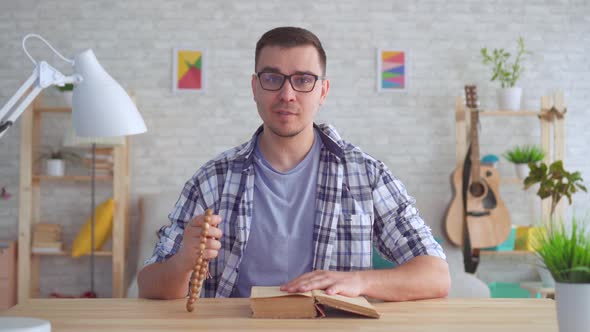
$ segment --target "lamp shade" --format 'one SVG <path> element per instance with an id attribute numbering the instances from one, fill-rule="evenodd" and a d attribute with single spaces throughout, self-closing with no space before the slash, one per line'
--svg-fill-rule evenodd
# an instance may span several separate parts
<path id="1" fill-rule="evenodd" d="M 147 130 L 145 124 L 134 103 L 125 91 L 103 68 L 99 63 L 92 50 L 87 50 L 75 56 L 74 65 L 75 72 L 82 77 L 82 82 L 76 85 L 73 92 L 72 105 L 73 110 L 72 115 L 73 123 L 77 135 L 83 137 L 93 136 L 100 137 L 132 135 L 142 133 Z"/>

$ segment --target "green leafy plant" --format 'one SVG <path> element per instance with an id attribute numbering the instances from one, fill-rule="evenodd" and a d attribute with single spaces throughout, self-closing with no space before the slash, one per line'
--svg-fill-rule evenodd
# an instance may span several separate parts
<path id="1" fill-rule="evenodd" d="M 61 86 L 56 86 L 57 89 L 61 92 L 69 91 L 73 91 L 74 87 L 74 84 L 70 83 L 66 83 L 63 87 Z"/>
<path id="2" fill-rule="evenodd" d="M 524 41 L 522 37 L 519 37 L 518 41 L 518 47 L 515 61 L 511 63 L 508 62 L 511 56 L 511 54 L 503 49 L 494 49 L 493 51 L 489 52 L 487 48 L 481 48 L 482 63 L 486 65 L 491 64 L 492 74 L 491 80 L 492 82 L 496 80 L 500 81 L 502 88 L 514 87 L 523 72 L 525 68 L 521 64 L 522 59 L 523 61 L 524 56 L 532 53 L 525 49 Z"/>
<path id="3" fill-rule="evenodd" d="M 557 282 L 575 283 L 590 283 L 590 234 L 583 223 L 579 223 L 575 216 L 572 220 L 571 232 L 567 230 L 563 223 L 557 225 L 553 223 L 543 228 L 544 231 L 539 231 L 533 244 L 538 255 L 543 261 L 546 267 L 551 273 L 553 277 Z"/>
<path id="4" fill-rule="evenodd" d="M 543 160 L 545 156 L 544 151 L 539 147 L 535 145 L 527 145 L 523 146 L 517 146 L 510 150 L 506 152 L 503 156 L 509 161 L 513 163 L 520 164 L 536 163 Z"/>
<path id="5" fill-rule="evenodd" d="M 557 205 L 563 196 L 566 196 L 570 205 L 572 202 L 572 195 L 580 190 L 587 192 L 586 187 L 582 184 L 583 180 L 580 173 L 576 171 L 571 173 L 565 170 L 562 161 L 559 160 L 552 163 L 549 167 L 543 162 L 538 165 L 534 163 L 529 163 L 530 174 L 524 181 L 524 187 L 527 189 L 536 183 L 540 184 L 537 194 L 542 200 L 551 196 L 551 210 L 550 215 L 553 216 Z"/>

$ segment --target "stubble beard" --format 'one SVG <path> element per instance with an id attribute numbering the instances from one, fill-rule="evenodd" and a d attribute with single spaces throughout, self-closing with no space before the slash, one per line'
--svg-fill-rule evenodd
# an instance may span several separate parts
<path id="1" fill-rule="evenodd" d="M 296 136 L 300 134 L 305 128 L 301 128 L 283 129 L 279 128 L 280 124 L 276 126 L 269 122 L 266 126 L 273 134 L 281 138 L 291 138 Z M 290 105 L 280 104 L 276 105 L 273 105 L 272 109 L 273 111 L 278 108 L 293 111 L 299 116 L 301 112 L 299 109 Z"/>
<path id="2" fill-rule="evenodd" d="M 296 136 L 300 134 L 303 130 L 304 129 L 295 129 L 282 131 L 277 129 L 272 126 L 267 126 L 268 129 L 275 135 L 282 138 L 291 138 Z"/>

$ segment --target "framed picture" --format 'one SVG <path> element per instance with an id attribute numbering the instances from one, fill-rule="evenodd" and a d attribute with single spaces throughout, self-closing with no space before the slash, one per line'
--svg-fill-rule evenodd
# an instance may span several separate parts
<path id="1" fill-rule="evenodd" d="M 204 91 L 206 80 L 206 76 L 205 67 L 206 63 L 205 56 L 205 50 L 201 49 L 179 48 L 173 48 L 173 73 L 172 78 L 173 93 L 183 93 L 200 92 Z"/>
<path id="2" fill-rule="evenodd" d="M 407 91 L 408 85 L 408 75 L 407 71 L 408 67 L 408 55 L 406 50 L 392 49 L 378 49 L 377 56 L 377 92 L 403 92 Z"/>

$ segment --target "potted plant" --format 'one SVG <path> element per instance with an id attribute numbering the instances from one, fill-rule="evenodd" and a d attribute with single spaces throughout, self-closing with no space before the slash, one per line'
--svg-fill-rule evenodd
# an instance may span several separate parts
<path id="1" fill-rule="evenodd" d="M 535 247 L 537 254 L 543 261 L 555 280 L 556 302 L 559 330 L 563 332 L 586 332 L 590 326 L 590 316 L 588 312 L 590 308 L 590 233 L 583 223 L 579 222 L 576 218 L 572 218 L 570 230 L 563 223 L 557 224 L 551 224 L 538 236 Z"/>
<path id="2" fill-rule="evenodd" d="M 481 48 L 482 63 L 491 66 L 492 72 L 491 82 L 498 80 L 502 88 L 498 90 L 497 95 L 500 110 L 519 110 L 521 104 L 522 88 L 515 86 L 522 73 L 524 72 L 524 67 L 520 64 L 526 54 L 531 54 L 525 48 L 523 37 L 518 38 L 518 47 L 515 59 L 513 63 L 509 63 L 511 54 L 503 49 L 495 49 L 489 53 L 488 48 Z"/>
<path id="3" fill-rule="evenodd" d="M 45 171 L 46 175 L 53 176 L 64 176 L 65 172 L 65 161 L 67 160 L 76 161 L 81 159 L 80 156 L 73 152 L 64 149 L 54 148 L 50 148 L 46 147 L 44 151 L 40 154 L 40 158 L 45 159 L 46 161 L 46 167 Z"/>
<path id="4" fill-rule="evenodd" d="M 516 146 L 512 149 L 507 151 L 503 156 L 509 161 L 515 164 L 516 172 L 519 179 L 524 179 L 528 176 L 529 172 L 529 163 L 537 163 L 541 161 L 545 158 L 545 154 L 543 150 L 539 147 L 535 145 L 526 145 L 522 146 Z"/>
<path id="5" fill-rule="evenodd" d="M 70 83 L 67 83 L 63 85 L 65 86 L 56 86 L 56 87 L 62 94 L 62 96 L 66 104 L 70 107 L 72 107 L 72 100 L 73 94 L 74 84 Z"/>
<path id="6" fill-rule="evenodd" d="M 581 176 L 580 172 L 569 172 L 564 169 L 562 160 L 557 160 L 549 166 L 542 162 L 538 165 L 534 163 L 529 163 L 530 172 L 528 177 L 524 179 L 524 187 L 527 189 L 536 183 L 540 184 L 537 194 L 541 199 L 551 198 L 551 206 L 550 215 L 552 220 L 557 205 L 564 196 L 568 198 L 568 202 L 571 206 L 572 200 L 572 195 L 579 191 L 587 191 L 586 187 L 582 184 L 583 180 Z"/>

